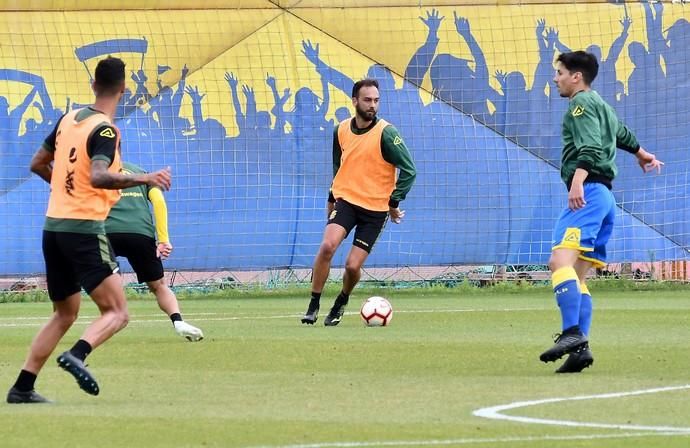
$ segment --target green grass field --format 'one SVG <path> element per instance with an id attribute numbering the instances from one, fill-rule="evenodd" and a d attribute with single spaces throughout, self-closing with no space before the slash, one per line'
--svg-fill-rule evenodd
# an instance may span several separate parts
<path id="1" fill-rule="evenodd" d="M 377 292 L 390 298 L 396 311 L 390 327 L 365 329 L 355 311 L 369 293 L 357 291 L 341 326 L 325 328 L 321 323 L 333 294 L 324 299 L 321 319 L 314 328 L 298 324 L 307 302 L 303 293 L 281 297 L 259 293 L 223 299 L 190 298 L 180 301 L 186 320 L 203 328 L 207 338 L 199 343 L 188 343 L 179 338 L 151 298 L 130 301 L 131 323 L 87 360 L 102 389 L 97 398 L 81 392 L 72 378 L 56 366 L 54 356 L 71 346 L 97 309 L 86 298 L 80 318 L 40 375 L 36 390 L 57 402 L 51 405 L 10 405 L 0 404 L 0 447 L 412 447 L 421 446 L 544 447 L 688 447 L 690 443 L 690 293 L 680 290 L 599 292 L 593 287 L 596 307 L 591 346 L 595 357 L 594 366 L 580 374 L 557 375 L 552 372 L 559 364 L 541 364 L 537 356 L 550 345 L 561 321 L 548 289 L 469 294 L 461 290 L 390 290 Z M 0 303 L 0 383 L 3 393 L 12 385 L 25 357 L 29 343 L 50 310 L 50 303 Z M 533 402 L 500 412 L 524 421 L 475 417 L 474 410 L 518 402 Z M 591 396 L 585 399 L 554 402 L 548 399 Z M 534 422 L 545 418 L 550 424 Z"/>

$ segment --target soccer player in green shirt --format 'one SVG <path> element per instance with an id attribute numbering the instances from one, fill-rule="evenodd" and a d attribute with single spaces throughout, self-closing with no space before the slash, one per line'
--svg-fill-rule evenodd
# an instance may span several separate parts
<path id="1" fill-rule="evenodd" d="M 592 298 L 585 282 L 587 273 L 592 266 L 604 267 L 606 259 L 606 244 L 613 230 L 616 208 L 615 199 L 610 190 L 617 171 L 615 162 L 616 148 L 620 148 L 636 156 L 643 172 L 660 171 L 663 163 L 641 147 L 633 133 L 618 118 L 614 110 L 590 87 L 598 72 L 598 63 L 595 56 L 582 50 L 559 54 L 554 81 L 561 97 L 569 98 L 570 105 L 563 119 L 563 148 L 561 162 L 561 177 L 568 189 L 568 206 L 559 216 L 553 235 L 552 253 L 549 262 L 554 292 L 562 316 L 562 331 L 551 348 L 541 354 L 540 360 L 544 362 L 556 361 L 566 354 L 570 355 L 556 373 L 580 372 L 594 362 L 588 343 L 588 337 L 592 316 Z"/>
<path id="2" fill-rule="evenodd" d="M 120 199 L 112 208 L 105 223 L 105 229 L 115 255 L 127 258 L 137 276 L 139 283 L 146 283 L 149 289 L 155 296 L 161 310 L 169 316 L 177 333 L 188 340 L 194 342 L 203 339 L 203 332 L 182 319 L 177 299 L 173 291 L 165 284 L 163 266 L 161 260 L 167 258 L 173 250 L 168 234 L 167 217 L 167 207 L 161 190 L 147 185 L 141 185 L 122 190 Z M 131 163 L 123 162 L 123 172 L 127 174 L 142 174 L 146 173 L 143 169 Z M 153 213 L 155 217 L 155 226 L 151 213 L 149 202 L 153 205 Z"/>

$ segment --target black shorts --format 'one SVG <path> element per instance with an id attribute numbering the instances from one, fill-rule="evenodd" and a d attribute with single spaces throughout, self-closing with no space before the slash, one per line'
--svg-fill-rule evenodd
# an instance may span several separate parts
<path id="1" fill-rule="evenodd" d="M 48 290 L 51 301 L 61 301 L 83 289 L 90 294 L 105 279 L 120 270 L 112 249 L 105 234 L 88 234 L 65 232 L 57 232 L 44 230 L 42 244 L 45 263 Z"/>
<path id="2" fill-rule="evenodd" d="M 388 219 L 388 212 L 376 211 L 371 211 L 350 203 L 342 199 L 338 199 L 335 204 L 335 208 L 329 217 L 328 224 L 337 224 L 345 228 L 348 235 L 355 226 L 356 228 L 353 241 L 353 245 L 359 247 L 369 253 L 370 253 L 376 241 L 383 230 Z"/>
<path id="3" fill-rule="evenodd" d="M 107 235 L 112 246 L 116 256 L 125 257 L 137 275 L 138 282 L 142 283 L 160 280 L 164 275 L 164 271 L 162 263 L 157 254 L 157 248 L 156 241 L 151 237 L 135 233 L 110 233 Z"/>

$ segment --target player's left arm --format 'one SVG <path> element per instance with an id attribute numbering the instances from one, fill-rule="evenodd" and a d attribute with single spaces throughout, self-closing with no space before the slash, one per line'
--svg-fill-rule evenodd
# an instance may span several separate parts
<path id="1" fill-rule="evenodd" d="M 339 141 L 338 135 L 338 131 L 339 125 L 336 125 L 334 129 L 333 136 L 332 155 L 332 159 L 333 179 L 339 170 L 341 162 L 342 150 Z M 329 194 L 327 204 L 327 216 L 330 216 L 331 212 L 334 210 L 336 199 L 333 194 L 332 189 L 332 183 L 329 189 Z"/>
<path id="2" fill-rule="evenodd" d="M 657 170 L 657 174 L 661 174 L 661 168 L 665 163 L 656 158 L 655 154 L 647 152 L 644 148 L 640 147 L 638 151 L 635 154 L 637 158 L 639 165 L 645 174 L 646 173 Z"/>
<path id="3" fill-rule="evenodd" d="M 166 190 L 170 189 L 172 179 L 170 167 L 151 173 L 134 173 L 126 174 L 107 171 L 115 159 L 117 141 L 116 137 L 118 130 L 109 124 L 105 124 L 97 128 L 87 140 L 87 153 L 91 160 L 91 185 L 96 188 L 109 189 L 121 189 L 141 185 L 155 186 Z"/>
<path id="4" fill-rule="evenodd" d="M 166 258 L 171 254 L 173 247 L 170 241 L 168 230 L 168 220 L 167 205 L 161 190 L 155 187 L 148 190 L 148 198 L 152 205 L 153 209 L 158 244 L 157 245 L 158 251 L 162 258 Z"/>
<path id="5" fill-rule="evenodd" d="M 399 209 L 400 202 L 403 201 L 411 189 L 416 177 L 416 167 L 409 151 L 402 137 L 394 126 L 390 125 L 383 130 L 381 143 L 382 155 L 385 160 L 398 168 L 399 172 L 395 188 L 391 194 L 389 201 L 389 213 L 393 222 L 399 223 L 405 212 Z"/>
<path id="6" fill-rule="evenodd" d="M 617 139 L 617 147 L 636 156 L 639 165 L 643 171 L 645 173 L 656 170 L 659 174 L 664 163 L 656 158 L 655 154 L 649 152 L 642 148 L 632 131 L 619 120 L 616 137 Z"/>

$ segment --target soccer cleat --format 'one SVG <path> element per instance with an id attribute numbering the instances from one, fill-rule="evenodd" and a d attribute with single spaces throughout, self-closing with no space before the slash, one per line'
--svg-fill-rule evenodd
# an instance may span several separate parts
<path id="1" fill-rule="evenodd" d="M 184 321 L 174 321 L 174 327 L 177 334 L 185 338 L 191 342 L 196 342 L 202 340 L 204 337 L 202 330 L 189 324 Z"/>
<path id="2" fill-rule="evenodd" d="M 593 356 L 587 344 L 579 351 L 570 353 L 569 356 L 562 366 L 557 369 L 554 373 L 578 373 L 589 367 L 593 364 Z"/>
<path id="3" fill-rule="evenodd" d="M 341 303 L 336 300 L 336 301 L 331 309 L 328 314 L 324 321 L 324 326 L 335 326 L 339 324 L 344 314 L 346 307 L 347 303 Z"/>
<path id="4" fill-rule="evenodd" d="M 17 387 L 12 387 L 9 391 L 7 397 L 7 403 L 14 404 L 23 404 L 46 403 L 53 403 L 33 390 L 27 391 L 22 391 L 16 388 Z"/>
<path id="5" fill-rule="evenodd" d="M 76 380 L 80 388 L 90 395 L 99 395 L 99 387 L 95 379 L 88 370 L 87 370 L 83 361 L 76 357 L 71 352 L 67 351 L 57 357 L 57 362 L 60 367 L 72 375 Z"/>
<path id="6" fill-rule="evenodd" d="M 310 325 L 314 325 L 318 319 L 319 305 L 319 301 L 317 300 L 311 299 L 307 310 L 301 320 L 301 323 Z"/>
<path id="7" fill-rule="evenodd" d="M 555 361 L 566 354 L 578 351 L 588 344 L 588 338 L 578 330 L 571 330 L 558 335 L 555 340 L 555 344 L 540 355 L 540 360 L 545 363 Z"/>

